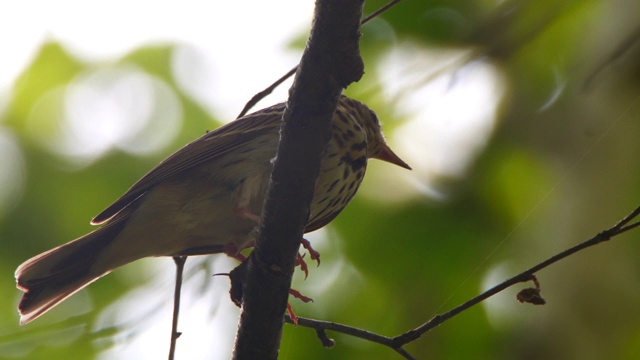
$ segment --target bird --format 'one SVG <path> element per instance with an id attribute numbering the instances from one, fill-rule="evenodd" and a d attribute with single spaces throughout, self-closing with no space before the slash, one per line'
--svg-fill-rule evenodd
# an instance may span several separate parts
<path id="1" fill-rule="evenodd" d="M 146 257 L 199 255 L 223 253 L 235 257 L 243 250 L 254 245 L 261 210 L 277 149 L 285 103 L 280 103 L 237 119 L 203 135 L 180 149 L 161 162 L 133 185 L 117 200 L 92 219 L 91 224 L 101 227 L 79 238 L 35 256 L 21 264 L 15 272 L 17 288 L 24 292 L 18 307 L 21 325 L 31 322 L 83 288 L 117 268 Z M 326 225 L 340 213 L 355 195 L 363 179 L 369 158 L 376 158 L 411 170 L 386 144 L 377 115 L 365 103 L 341 95 L 331 121 L 331 136 L 324 152 L 310 207 L 309 217 L 303 232 L 310 232 Z"/>

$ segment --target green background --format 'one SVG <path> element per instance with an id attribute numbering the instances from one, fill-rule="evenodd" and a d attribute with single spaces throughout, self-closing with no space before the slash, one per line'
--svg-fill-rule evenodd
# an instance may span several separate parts
<path id="1" fill-rule="evenodd" d="M 323 265 L 311 266 L 309 279 L 304 282 L 296 275 L 296 287 L 316 300 L 311 305 L 291 301 L 299 316 L 343 323 L 388 336 L 400 334 L 457 305 L 495 284 L 610 226 L 640 204 L 640 43 L 633 37 L 640 9 L 635 1 L 504 1 L 430 1 L 406 0 L 363 28 L 362 49 L 368 71 L 363 80 L 348 89 L 348 94 L 368 103 L 380 116 L 390 139 L 406 118 L 389 119 L 394 103 L 375 95 L 388 92 L 375 76 L 386 53 L 407 43 L 435 54 L 453 49 L 469 51 L 471 61 L 455 65 L 463 82 L 465 69 L 480 61 L 492 64 L 504 78 L 505 94 L 496 113 L 496 129 L 460 176 L 440 176 L 433 185 L 443 195 L 440 199 L 416 192 L 409 200 L 390 203 L 359 195 L 329 227 L 321 246 Z M 147 260 L 98 281 L 76 297 L 91 297 L 92 310 L 75 312 L 73 303 L 21 328 L 15 308 L 19 299 L 12 273 L 27 258 L 90 231 L 88 220 L 124 192 L 132 183 L 171 152 L 220 123 L 177 86 L 170 69 L 175 44 L 143 46 L 110 63 L 78 59 L 61 44 L 53 40 L 44 44 L 14 85 L 0 122 L 0 129 L 18 143 L 24 165 L 23 192 L 17 204 L 0 215 L 0 331 L 0 358 L 49 359 L 93 359 L 115 344 L 136 343 L 140 331 L 125 323 L 105 328 L 99 318 L 101 311 L 145 279 L 153 278 L 156 267 L 172 267 L 169 260 Z M 640 235 L 635 230 L 547 268 L 538 274 L 546 306 L 519 305 L 513 297 L 525 284 L 508 290 L 488 302 L 464 312 L 406 347 L 418 359 L 637 359 L 640 354 Z M 44 119 L 35 130 L 28 120 L 44 96 L 69 85 L 78 75 L 88 70 L 133 65 L 167 85 L 181 101 L 183 122 L 173 143 L 150 155 L 135 156 L 116 149 L 86 166 L 78 166 L 41 144 L 39 137 L 55 127 Z M 329 333 L 338 343 L 333 349 L 323 349 L 312 330 L 286 326 L 281 353 L 283 359 L 388 359 L 401 358 L 385 347 L 339 334 Z M 189 286 L 211 302 L 210 312 L 228 300 L 223 279 L 214 290 L 209 274 L 231 270 L 234 262 L 202 258 L 191 261 Z M 292 49 L 300 52 L 308 34 L 292 34 Z M 144 316 L 153 311 L 133 299 L 127 305 Z M 628 50 L 601 67 L 625 41 L 632 43 Z M 170 303 L 171 281 L 155 294 Z M 169 323 L 156 341 L 159 346 L 167 346 Z M 370 173 L 387 171 L 389 165 L 371 163 Z M 429 78 L 417 76 L 420 80 L 413 91 L 429 85 Z M 385 2 L 367 1 L 367 14 Z M 365 192 L 386 191 L 366 183 Z M 228 333 L 235 333 L 236 323 L 228 323 Z M 269 84 L 250 84 L 257 89 Z"/>

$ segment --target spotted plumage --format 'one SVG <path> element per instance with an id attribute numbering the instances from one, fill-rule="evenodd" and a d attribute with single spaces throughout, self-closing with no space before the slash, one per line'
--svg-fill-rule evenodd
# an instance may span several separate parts
<path id="1" fill-rule="evenodd" d="M 28 323 L 76 292 L 114 269 L 144 257 L 207 254 L 224 252 L 232 256 L 255 243 L 255 231 L 265 194 L 277 146 L 284 104 L 278 104 L 246 116 L 210 132 L 190 143 L 163 161 L 137 182 L 122 196 L 93 219 L 92 223 L 101 227 L 85 236 L 36 256 L 19 266 L 16 271 L 17 287 L 25 292 L 19 305 L 22 323 Z M 331 139 L 328 144 L 317 181 L 305 233 L 326 225 L 338 215 L 355 194 L 363 178 L 368 158 L 378 158 L 409 169 L 386 145 L 376 115 L 363 103 L 342 96 L 333 119 Z"/>

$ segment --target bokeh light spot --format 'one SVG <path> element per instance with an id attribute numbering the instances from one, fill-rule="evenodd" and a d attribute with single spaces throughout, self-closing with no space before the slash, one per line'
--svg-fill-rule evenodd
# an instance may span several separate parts
<path id="1" fill-rule="evenodd" d="M 35 106 L 30 119 L 30 128 L 37 141 L 54 152 L 77 164 L 88 164 L 114 148 L 136 155 L 142 155 L 152 153 L 167 145 L 176 135 L 180 128 L 182 119 L 181 105 L 173 90 L 161 80 L 149 75 L 131 65 L 86 72 L 78 76 L 66 88 L 56 88 L 41 98 Z"/>
<path id="2" fill-rule="evenodd" d="M 386 201 L 402 201 L 413 198 L 420 194 L 432 198 L 443 198 L 447 195 L 437 186 L 440 179 L 463 177 L 466 170 L 487 143 L 496 125 L 496 113 L 505 90 L 505 85 L 498 70 L 489 63 L 479 61 L 465 64 L 464 60 L 470 50 L 433 50 L 412 45 L 404 45 L 392 50 L 380 67 L 379 76 L 384 88 L 389 90 L 385 95 L 394 102 L 393 109 L 400 109 L 394 118 L 404 119 L 404 123 L 391 134 L 387 134 L 392 147 L 413 169 L 412 173 L 393 168 L 383 172 L 375 171 L 369 178 L 362 190 L 368 196 Z M 388 184 L 394 182 L 398 184 L 393 191 L 377 191 L 382 187 L 388 190 Z M 406 186 L 397 183 L 403 178 Z"/>

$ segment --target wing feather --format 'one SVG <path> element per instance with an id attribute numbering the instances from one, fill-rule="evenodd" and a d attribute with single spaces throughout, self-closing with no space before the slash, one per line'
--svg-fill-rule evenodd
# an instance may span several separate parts
<path id="1" fill-rule="evenodd" d="M 91 223 L 95 225 L 101 224 L 107 221 L 154 186 L 184 171 L 195 167 L 199 165 L 222 157 L 249 142 L 261 134 L 279 129 L 285 104 L 281 103 L 248 115 L 218 128 L 191 142 L 170 156 L 155 167 L 138 181 L 124 194 L 117 200 L 94 218 Z"/>

